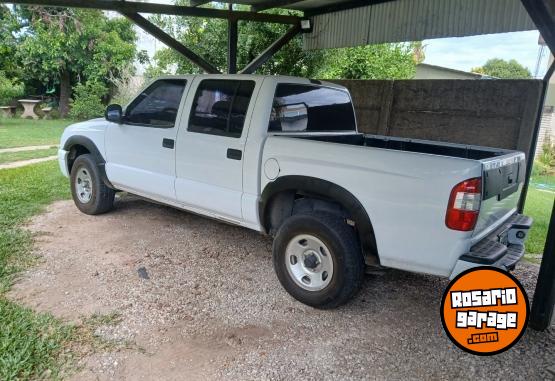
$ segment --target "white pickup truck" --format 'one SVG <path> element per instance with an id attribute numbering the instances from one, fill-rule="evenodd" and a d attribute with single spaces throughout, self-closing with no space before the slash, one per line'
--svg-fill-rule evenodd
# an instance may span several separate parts
<path id="1" fill-rule="evenodd" d="M 284 288 L 299 301 L 320 308 L 332 308 L 349 300 L 361 286 L 366 266 L 372 265 L 450 277 L 472 267 L 486 265 L 512 270 L 524 253 L 524 242 L 532 222 L 530 218 L 517 214 L 516 207 L 525 174 L 525 157 L 521 152 L 483 147 L 358 134 L 353 106 L 347 89 L 333 84 L 293 77 L 241 75 L 192 75 L 160 78 L 151 83 L 124 109 L 118 105 L 109 105 L 104 118 L 71 125 L 63 133 L 59 153 L 60 170 L 69 177 L 74 201 L 80 210 L 88 214 L 104 213 L 112 208 L 116 191 L 127 191 L 162 203 L 268 234 L 274 237 L 273 258 L 276 274 Z"/>

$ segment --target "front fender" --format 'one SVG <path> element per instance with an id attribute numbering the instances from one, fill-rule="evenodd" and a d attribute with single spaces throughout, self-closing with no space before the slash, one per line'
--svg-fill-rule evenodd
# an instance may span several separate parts
<path id="1" fill-rule="evenodd" d="M 115 188 L 108 179 L 105 169 L 106 160 L 94 142 L 86 136 L 76 135 L 71 135 L 65 142 L 62 149 L 69 154 L 66 155 L 66 164 L 69 174 L 71 170 L 71 165 L 78 155 L 83 153 L 83 148 L 93 156 L 99 170 L 101 176 L 101 180 L 111 189 L 115 189 Z"/>

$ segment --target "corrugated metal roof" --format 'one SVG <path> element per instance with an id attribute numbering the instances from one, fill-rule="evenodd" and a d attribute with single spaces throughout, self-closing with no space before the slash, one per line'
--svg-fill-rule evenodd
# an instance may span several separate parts
<path id="1" fill-rule="evenodd" d="M 377 43 L 415 41 L 443 37 L 452 37 L 531 30 L 537 29 L 519 0 L 400 0 L 319 15 L 313 17 L 314 27 L 312 33 L 304 35 L 304 49 L 332 48 L 375 44 Z"/>

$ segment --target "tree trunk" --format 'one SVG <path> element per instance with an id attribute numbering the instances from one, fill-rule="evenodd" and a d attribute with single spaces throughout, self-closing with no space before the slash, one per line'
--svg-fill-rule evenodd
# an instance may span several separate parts
<path id="1" fill-rule="evenodd" d="M 60 88 L 59 111 L 62 118 L 66 117 L 69 111 L 69 101 L 71 94 L 71 79 L 69 70 L 64 70 L 61 75 Z"/>

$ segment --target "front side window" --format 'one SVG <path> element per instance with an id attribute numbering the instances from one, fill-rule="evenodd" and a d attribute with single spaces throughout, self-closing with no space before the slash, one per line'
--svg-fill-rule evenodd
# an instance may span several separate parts
<path id="1" fill-rule="evenodd" d="M 182 79 L 162 79 L 153 83 L 140 94 L 126 109 L 125 122 L 129 124 L 133 124 L 163 128 L 170 128 L 174 126 L 182 97 L 186 84 L 186 80 Z"/>
<path id="2" fill-rule="evenodd" d="M 269 127 L 269 132 L 322 132 L 345 131 L 356 131 L 356 126 L 354 112 L 350 97 L 346 91 L 329 87 L 299 84 L 278 84 L 276 89 L 270 118 Z"/>
<path id="3" fill-rule="evenodd" d="M 217 135 L 233 137 L 237 138 L 241 136 L 245 120 L 245 118 L 255 85 L 255 81 L 221 80 L 204 80 L 200 83 L 196 92 L 189 123 L 188 131 Z"/>

